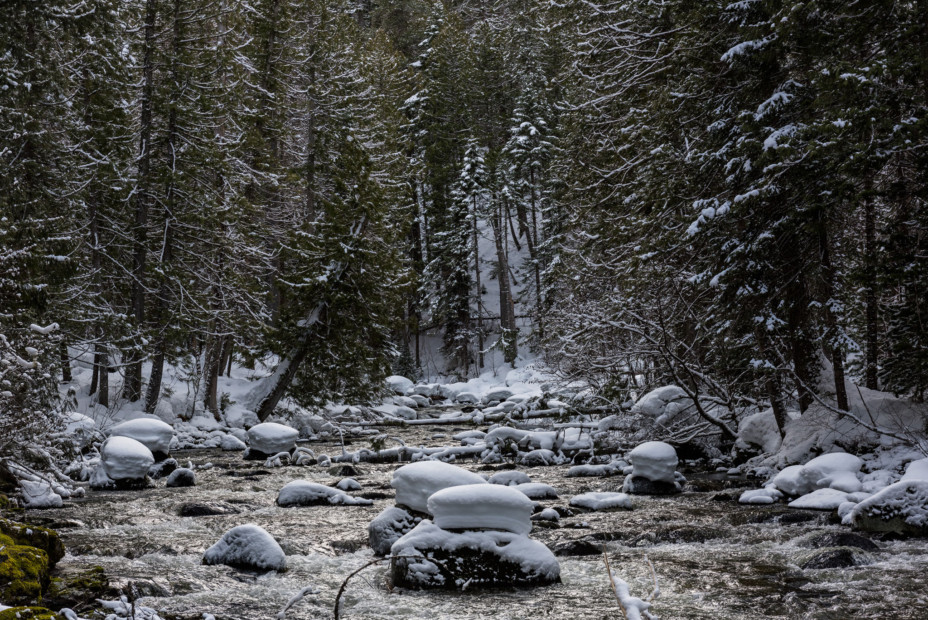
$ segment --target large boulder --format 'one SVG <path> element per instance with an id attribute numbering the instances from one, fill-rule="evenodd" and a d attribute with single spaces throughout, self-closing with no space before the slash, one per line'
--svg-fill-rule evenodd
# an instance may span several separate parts
<path id="1" fill-rule="evenodd" d="M 271 422 L 266 422 L 251 427 L 248 431 L 249 448 L 244 458 L 262 460 L 282 452 L 291 452 L 295 449 L 299 431 L 291 427 Z"/>
<path id="2" fill-rule="evenodd" d="M 272 570 L 283 571 L 287 568 L 286 556 L 277 541 L 264 529 L 254 524 L 247 524 L 232 528 L 223 535 L 220 540 L 204 552 L 203 563 L 209 565 L 222 564 L 248 570 L 268 571 Z"/>
<path id="3" fill-rule="evenodd" d="M 110 429 L 110 437 L 127 437 L 133 439 L 146 446 L 158 461 L 168 458 L 171 444 L 174 434 L 174 430 L 170 425 L 159 419 L 149 418 L 140 418 L 121 423 Z"/>
<path id="4" fill-rule="evenodd" d="M 392 546 L 397 540 L 410 531 L 421 521 L 422 517 L 415 516 L 408 511 L 398 507 L 394 506 L 385 509 L 368 524 L 369 543 L 375 554 L 383 556 L 389 554 Z"/>
<path id="5" fill-rule="evenodd" d="M 166 481 L 166 487 L 172 488 L 187 487 L 191 487 L 196 486 L 196 476 L 193 470 L 186 468 L 179 468 L 170 473 Z"/>
<path id="6" fill-rule="evenodd" d="M 423 513 L 428 512 L 427 500 L 432 494 L 445 488 L 462 485 L 487 484 L 486 480 L 477 474 L 468 471 L 460 467 L 438 461 L 420 461 L 399 467 L 394 473 L 391 486 L 396 489 L 395 503 Z"/>
<path id="7" fill-rule="evenodd" d="M 889 532 L 904 536 L 928 536 L 928 481 L 915 479 L 895 483 L 859 503 L 842 520 L 858 530 L 873 532 Z"/>
<path id="8" fill-rule="evenodd" d="M 101 465 L 97 469 L 91 479 L 91 486 L 95 488 L 105 488 L 115 486 L 121 488 L 135 488 L 147 485 L 147 477 L 150 467 L 156 462 L 152 453 L 146 446 L 134 439 L 123 436 L 111 436 L 103 444 L 100 450 Z"/>
<path id="9" fill-rule="evenodd" d="M 428 512 L 433 515 L 433 524 L 442 529 L 483 529 L 502 530 L 518 534 L 528 534 L 532 528 L 531 519 L 534 503 L 523 493 L 510 486 L 481 484 L 454 486 L 438 491 L 428 498 Z"/>
<path id="10" fill-rule="evenodd" d="M 386 378 L 385 382 L 386 382 L 388 388 L 396 394 L 400 395 L 404 395 L 412 389 L 414 385 L 414 382 L 402 376 L 394 375 Z"/>
<path id="11" fill-rule="evenodd" d="M 547 585 L 560 582 L 560 568 L 553 554 L 546 546 L 523 535 L 502 531 L 474 531 L 452 532 L 443 529 L 426 519 L 394 543 L 390 551 L 394 557 L 391 574 L 393 585 L 415 589 L 451 589 Z"/>
<path id="12" fill-rule="evenodd" d="M 631 510 L 633 507 L 631 499 L 627 494 L 614 492 L 587 492 L 572 497 L 569 502 L 569 506 L 595 511 Z"/>

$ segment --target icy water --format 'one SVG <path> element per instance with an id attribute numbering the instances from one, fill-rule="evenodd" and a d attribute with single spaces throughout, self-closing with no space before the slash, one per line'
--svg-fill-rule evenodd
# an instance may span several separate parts
<path id="1" fill-rule="evenodd" d="M 319 507 L 281 508 L 274 505 L 278 489 L 298 478 L 332 485 L 342 477 L 316 466 L 267 468 L 259 461 L 243 461 L 241 454 L 205 450 L 175 453 L 178 462 L 213 467 L 197 470 L 197 488 L 166 489 L 162 479 L 156 488 L 142 491 L 94 492 L 62 509 L 34 514 L 58 527 L 69 552 L 58 569 L 70 573 L 101 565 L 115 586 L 140 596 L 137 602 L 157 609 L 165 618 L 200 619 L 207 612 L 219 620 L 274 618 L 290 598 L 309 585 L 316 590 L 287 611 L 286 618 L 332 618 L 336 593 L 346 576 L 375 558 L 366 544 L 368 521 L 392 503 L 391 475 L 397 464 L 359 464 L 357 479 L 375 503 L 369 507 Z M 645 555 L 653 562 L 662 591 L 653 609 L 661 619 L 854 618 L 928 619 L 928 552 L 924 541 L 879 541 L 870 565 L 846 569 L 804 570 L 798 566 L 810 552 L 800 544 L 815 533 L 849 531 L 828 521 L 828 514 L 789 510 L 782 506 L 750 507 L 737 505 L 738 487 L 750 487 L 750 482 L 692 476 L 686 492 L 672 497 L 636 497 L 634 511 L 577 514 L 562 518 L 558 529 L 535 527 L 531 536 L 555 548 L 577 538 L 605 544 L 615 572 L 631 584 L 633 594 L 645 598 L 652 586 Z M 562 584 L 543 588 L 472 593 L 416 592 L 389 588 L 385 564 L 368 568 L 350 581 L 340 607 L 342 618 L 499 618 L 622 618 L 608 584 L 601 555 L 560 557 Z M 288 557 L 289 571 L 259 575 L 226 567 L 201 565 L 202 553 L 227 530 L 242 523 L 257 523 L 279 540 Z M 569 496 L 591 490 L 618 490 L 622 478 L 565 478 L 567 466 L 522 468 L 535 481 L 554 485 L 562 499 L 543 501 L 545 505 L 566 507 Z M 192 503 L 215 505 L 235 513 L 215 516 L 180 517 L 181 506 Z M 450 439 L 430 439 L 431 428 L 410 432 L 407 443 L 437 445 Z M 312 444 L 317 453 L 339 454 L 340 446 Z M 475 463 L 458 463 L 482 474 L 492 470 Z"/>

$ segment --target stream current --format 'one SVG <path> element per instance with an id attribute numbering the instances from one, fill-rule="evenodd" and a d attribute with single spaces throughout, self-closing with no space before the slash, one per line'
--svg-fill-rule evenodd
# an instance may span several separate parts
<path id="1" fill-rule="evenodd" d="M 114 586 L 136 595 L 138 603 L 157 609 L 164 618 L 201 619 L 206 612 L 218 619 L 273 619 L 292 597 L 309 585 L 315 589 L 286 613 L 286 619 L 331 618 L 337 591 L 348 574 L 376 558 L 367 545 L 367 523 L 393 502 L 392 473 L 398 464 L 358 464 L 356 478 L 364 489 L 352 494 L 374 498 L 374 506 L 280 508 L 274 503 L 278 492 L 288 481 L 302 479 L 333 485 L 343 477 L 319 466 L 266 468 L 261 461 L 244 461 L 240 452 L 193 450 L 173 454 L 183 467 L 191 460 L 197 468 L 197 487 L 165 488 L 163 479 L 147 490 L 94 492 L 59 509 L 26 515 L 57 528 L 68 550 L 57 571 L 75 574 L 99 565 Z M 653 586 L 645 556 L 653 562 L 661 591 L 651 610 L 662 619 L 832 619 L 863 618 L 928 619 L 928 549 L 923 540 L 873 540 L 880 548 L 869 556 L 872 563 L 854 568 L 807 570 L 798 567 L 811 551 L 802 544 L 819 533 L 847 533 L 848 528 L 831 523 L 828 513 L 792 510 L 781 506 L 743 506 L 736 503 L 740 488 L 752 488 L 752 482 L 684 471 L 690 480 L 684 493 L 670 497 L 635 496 L 633 511 L 591 513 L 574 510 L 574 515 L 561 518 L 558 529 L 535 526 L 530 536 L 556 549 L 579 538 L 606 547 L 614 573 L 629 583 L 632 595 L 646 598 Z M 551 587 L 455 593 L 389 589 L 387 563 L 367 568 L 349 582 L 340 606 L 341 618 L 477 619 L 568 618 L 621 618 L 601 555 L 559 556 L 562 583 Z M 230 528 L 245 523 L 257 523 L 277 538 L 288 557 L 288 572 L 262 574 L 200 564 L 203 553 Z M 570 496 L 587 491 L 620 490 L 622 478 L 567 478 L 565 466 L 519 468 L 535 481 L 552 485 L 560 494 L 559 500 L 542 500 L 543 506 L 566 507 Z M 409 445 L 447 445 L 450 429 L 418 427 L 402 435 Z M 206 505 L 229 513 L 207 516 L 180 516 L 190 504 Z M 312 443 L 316 453 L 340 454 L 341 445 Z M 490 474 L 500 467 L 459 461 L 464 468 Z"/>

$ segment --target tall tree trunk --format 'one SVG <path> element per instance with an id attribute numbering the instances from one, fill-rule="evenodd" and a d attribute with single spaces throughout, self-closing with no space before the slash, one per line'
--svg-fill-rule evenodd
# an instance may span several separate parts
<path id="1" fill-rule="evenodd" d="M 877 257 L 876 236 L 876 217 L 874 201 L 869 193 L 865 198 L 864 210 L 865 220 L 865 246 L 864 250 L 865 270 L 866 339 L 865 356 L 865 384 L 868 389 L 878 390 L 878 365 L 879 347 L 878 324 L 878 306 L 876 262 Z"/>
<path id="2" fill-rule="evenodd" d="M 147 413 L 154 413 L 160 396 L 166 354 L 164 341 L 162 339 L 158 344 L 155 354 L 152 359 L 152 366 L 148 384 L 144 408 Z"/>
<path id="3" fill-rule="evenodd" d="M 529 232 L 530 243 L 529 248 L 532 262 L 536 293 L 536 312 L 535 312 L 539 335 L 539 339 L 544 340 L 544 321 L 542 307 L 542 294 L 540 274 L 541 273 L 540 258 L 538 250 L 539 239 L 538 232 L 537 209 L 537 201 L 535 185 L 535 172 L 533 168 L 530 172 L 531 198 L 531 228 Z"/>
<path id="4" fill-rule="evenodd" d="M 514 311 L 509 273 L 508 253 L 506 248 L 507 240 L 507 219 L 501 198 L 497 196 L 495 211 L 492 219 L 498 267 L 500 306 L 500 318 L 501 336 L 503 344 L 504 362 L 513 363 L 517 354 L 517 345 L 514 335 Z"/>
<path id="5" fill-rule="evenodd" d="M 483 312 L 482 289 L 479 247 L 479 239 L 477 217 L 477 200 L 475 195 L 472 199 L 472 211 L 471 215 L 472 223 L 472 238 L 474 253 L 476 299 L 477 321 L 476 329 L 478 341 L 478 361 L 477 359 L 478 370 L 484 368 L 485 362 L 484 356 L 483 319 Z"/>
<path id="6" fill-rule="evenodd" d="M 832 260 L 830 243 L 827 227 L 827 220 L 825 214 L 821 213 L 819 217 L 818 227 L 820 259 L 825 300 L 823 304 L 826 329 L 825 343 L 831 358 L 838 408 L 844 411 L 848 411 L 849 407 L 845 381 L 843 351 L 839 344 L 837 319 L 834 313 L 833 306 L 837 301 L 834 297 L 836 293 L 836 279 L 835 270 Z"/>
<path id="7" fill-rule="evenodd" d="M 221 339 L 214 336 L 209 336 L 206 341 L 204 355 L 203 376 L 204 402 L 206 409 L 212 413 L 216 422 L 221 420 L 219 408 L 218 389 L 218 378 L 220 369 L 221 347 Z"/>
<path id="8" fill-rule="evenodd" d="M 765 369 L 764 382 L 765 387 L 780 437 L 785 437 L 785 426 L 788 420 L 782 392 L 782 385 L 777 368 L 777 361 L 769 350 L 769 345 L 763 324 L 755 329 L 755 334 L 761 358 L 769 363 L 773 368 Z"/>
<path id="9" fill-rule="evenodd" d="M 152 115 L 154 88 L 154 59 L 156 32 L 157 0 L 146 0 L 146 10 L 143 30 L 144 40 L 138 169 L 138 175 L 135 199 L 135 219 L 133 265 L 132 308 L 137 330 L 142 330 L 145 317 L 145 295 L 148 215 L 151 199 L 151 169 L 153 120 Z M 141 397 L 143 355 L 140 349 L 134 347 L 126 359 L 124 395 L 129 402 L 138 401 Z"/>
<path id="10" fill-rule="evenodd" d="M 62 382 L 68 383 L 72 381 L 72 373 L 71 364 L 66 341 L 63 338 L 59 344 L 59 351 L 62 374 Z"/>
<path id="11" fill-rule="evenodd" d="M 97 404 L 107 408 L 109 407 L 109 357 L 106 348 L 98 343 L 95 347 L 94 361 L 95 367 L 98 371 L 99 375 Z"/>

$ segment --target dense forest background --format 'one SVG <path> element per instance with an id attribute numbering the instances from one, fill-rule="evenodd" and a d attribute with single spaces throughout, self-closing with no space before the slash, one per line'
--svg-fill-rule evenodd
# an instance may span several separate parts
<path id="1" fill-rule="evenodd" d="M 847 410 L 846 381 L 924 399 L 928 384 L 928 2 L 744 0 L 740 2 L 532 0 L 434 2 L 412 0 L 12 0 L 0 6 L 0 407 L 10 414 L 40 411 L 57 397 L 56 380 L 68 377 L 71 348 L 94 359 L 93 394 L 108 407 L 111 377 L 119 377 L 120 399 L 156 408 L 165 364 L 187 367 L 211 412 L 222 408 L 216 382 L 235 358 L 246 365 L 275 353 L 283 361 L 254 408 L 271 410 L 285 391 L 303 404 L 370 399 L 392 372 L 415 376 L 425 333 L 440 333 L 447 375 L 475 376 L 491 348 L 511 362 L 528 350 L 568 381 L 583 380 L 603 402 L 618 404 L 647 387 L 669 383 L 727 405 L 769 403 L 782 426 L 788 408 L 804 409 L 823 394 L 822 368 L 833 382 L 835 406 Z M 716 422 L 729 435 L 732 420 Z"/>

